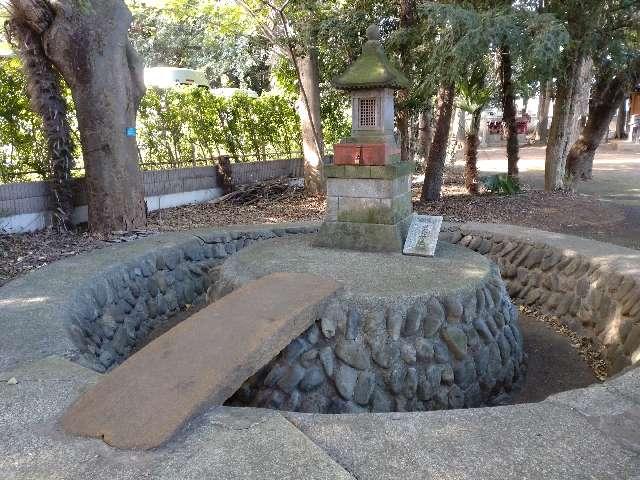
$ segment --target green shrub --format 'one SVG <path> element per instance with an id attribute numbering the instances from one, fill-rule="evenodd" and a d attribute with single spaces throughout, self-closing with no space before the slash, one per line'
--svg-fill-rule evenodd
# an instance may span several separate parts
<path id="1" fill-rule="evenodd" d="M 292 102 L 282 95 L 266 93 L 256 99 L 239 93 L 230 98 L 215 97 L 206 89 L 194 87 L 181 87 L 170 89 L 150 89 L 142 100 L 138 117 L 138 141 L 143 169 L 176 168 L 191 165 L 223 155 L 229 155 L 236 161 L 248 161 L 295 157 L 301 154 L 301 139 L 299 119 Z M 25 91 L 25 80 L 18 59 L 0 59 L 0 183 L 46 179 L 49 173 L 47 143 L 42 131 L 40 117 L 31 111 Z M 82 175 L 82 159 L 77 157 L 78 170 L 73 174 Z M 73 133 L 79 146 L 78 130 L 72 120 Z M 72 106 L 69 89 L 65 93 Z"/>
<path id="2" fill-rule="evenodd" d="M 481 180 L 486 189 L 490 192 L 495 194 L 508 195 L 516 194 L 521 192 L 521 188 L 518 179 L 515 177 L 509 176 L 506 174 L 498 174 L 493 176 L 483 177 Z"/>
<path id="3" fill-rule="evenodd" d="M 139 144 L 145 168 L 168 166 L 179 166 L 227 154 L 237 161 L 262 160 L 279 157 L 285 158 L 298 154 L 301 140 L 298 117 L 292 105 L 280 96 L 266 93 L 256 99 L 240 93 L 228 98 L 214 96 L 206 89 L 195 87 L 181 87 L 173 89 L 149 89 L 142 101 L 139 113 Z"/>
<path id="4" fill-rule="evenodd" d="M 12 181 L 27 180 L 32 177 L 46 177 L 48 172 L 47 149 L 47 143 L 42 131 L 42 123 L 39 116 L 32 112 L 25 91 L 25 79 L 19 61 L 15 59 L 0 60 L 0 182 L 4 183 Z"/>

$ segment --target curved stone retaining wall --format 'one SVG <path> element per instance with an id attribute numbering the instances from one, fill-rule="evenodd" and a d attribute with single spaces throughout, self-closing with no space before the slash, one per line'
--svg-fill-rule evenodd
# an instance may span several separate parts
<path id="1" fill-rule="evenodd" d="M 505 401 L 509 393 L 524 378 L 525 358 L 517 313 L 495 263 L 463 248 L 443 244 L 438 259 L 430 259 L 316 248 L 312 236 L 292 239 L 274 239 L 240 253 L 227 260 L 221 268 L 216 290 L 223 294 L 271 273 L 305 271 L 318 276 L 339 280 L 344 286 L 307 332 L 295 340 L 260 372 L 243 385 L 231 404 L 318 413 L 340 413 L 414 411 L 475 407 Z"/>
<path id="2" fill-rule="evenodd" d="M 507 284 L 509 293 L 516 302 L 533 307 L 558 317 L 571 329 L 594 340 L 603 346 L 610 373 L 617 373 L 627 366 L 640 361 L 640 253 L 633 250 L 574 237 L 510 226 L 468 224 L 463 226 L 449 225 L 442 230 L 441 239 L 463 246 L 487 256 L 497 263 Z"/>
<path id="3" fill-rule="evenodd" d="M 76 361 L 98 372 L 104 372 L 125 360 L 130 354 L 134 346 L 148 337 L 150 333 L 180 311 L 190 307 L 207 304 L 207 290 L 216 282 L 216 267 L 228 256 L 258 241 L 279 236 L 316 231 L 317 227 L 297 226 L 298 227 L 253 229 L 246 231 L 238 230 L 200 233 L 190 240 L 171 247 L 159 249 L 147 252 L 125 267 L 109 271 L 102 276 L 85 292 L 83 308 L 69 316 L 68 332 L 79 352 Z"/>
<path id="4" fill-rule="evenodd" d="M 316 413 L 346 413 L 437 410 L 479 406 L 499 402 L 524 378 L 525 357 L 523 351 L 523 342 L 517 323 L 517 311 L 511 302 L 497 270 L 494 265 L 489 275 L 478 289 L 462 296 L 455 294 L 442 298 L 436 296 L 403 307 L 369 308 L 344 296 L 339 296 L 324 312 L 319 320 L 303 335 L 295 340 L 260 372 L 243 385 L 229 404 Z"/>
<path id="5" fill-rule="evenodd" d="M 0 336 L 0 371 L 54 354 L 77 360 L 99 372 L 121 362 L 136 341 L 177 311 L 176 306 L 205 302 L 204 292 L 215 280 L 212 268 L 231 252 L 262 238 L 315 231 L 318 225 L 288 225 L 275 228 L 270 226 L 240 227 L 175 234 L 163 234 L 130 244 L 116 246 L 60 261 L 19 278 L 0 288 L 0 329 L 11 334 Z M 514 299 L 558 316 L 569 325 L 604 345 L 612 374 L 640 360 L 640 252 L 625 248 L 570 236 L 505 225 L 466 224 L 445 226 L 441 238 L 466 246 L 495 260 Z"/>

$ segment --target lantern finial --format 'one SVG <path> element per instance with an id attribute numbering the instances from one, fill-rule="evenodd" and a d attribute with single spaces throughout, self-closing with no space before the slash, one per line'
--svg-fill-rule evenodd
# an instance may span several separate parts
<path id="1" fill-rule="evenodd" d="M 380 32 L 379 28 L 377 24 L 372 24 L 367 28 L 366 33 L 367 39 L 370 41 L 375 41 L 379 42 L 381 39 Z"/>

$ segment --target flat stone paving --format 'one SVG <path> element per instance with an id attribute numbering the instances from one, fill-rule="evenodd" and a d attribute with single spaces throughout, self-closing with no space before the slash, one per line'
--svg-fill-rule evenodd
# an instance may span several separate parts
<path id="1" fill-rule="evenodd" d="M 249 409 L 211 408 L 191 421 L 175 439 L 159 449 L 144 451 L 118 450 L 107 445 L 101 440 L 70 436 L 63 433 L 58 423 L 65 410 L 83 390 L 95 384 L 103 376 L 57 356 L 51 356 L 20 369 L 0 374 L 0 423 L 2 430 L 0 437 L 0 479 L 5 480 L 114 480 L 201 480 L 205 479 L 228 480 L 249 479 L 272 480 L 276 479 L 291 480 L 350 480 L 354 478 L 276 411 Z M 7 385 L 6 380 L 14 376 L 20 382 L 16 385 Z"/>
<path id="2" fill-rule="evenodd" d="M 247 380 L 317 320 L 318 306 L 332 296 L 339 288 L 337 282 L 305 274 L 277 273 L 252 282 L 199 311 L 139 351 L 106 376 L 75 403 L 64 416 L 62 423 L 68 433 L 101 438 L 113 447 L 145 449 L 157 447 L 166 441 L 193 415 L 205 405 L 220 405 Z"/>
<path id="3" fill-rule="evenodd" d="M 442 412 L 397 414 L 343 415 L 339 416 L 287 414 L 288 418 L 324 450 L 357 478 L 382 480 L 414 478 L 427 479 L 473 479 L 478 478 L 503 479 L 637 479 L 640 474 L 640 451 L 633 451 L 617 442 L 615 434 L 606 435 L 560 397 L 556 400 L 535 404 Z M 624 403 L 618 399 L 613 402 L 630 415 L 639 408 L 640 404 Z M 636 418 L 635 427 L 640 426 Z"/>

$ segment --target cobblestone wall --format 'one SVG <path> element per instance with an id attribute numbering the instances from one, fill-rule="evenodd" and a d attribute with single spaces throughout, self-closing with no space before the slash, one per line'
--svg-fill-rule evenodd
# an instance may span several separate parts
<path id="1" fill-rule="evenodd" d="M 517 323 L 517 312 L 510 300 L 497 269 L 493 268 L 491 274 L 479 288 L 462 296 L 457 295 L 441 298 L 434 296 L 425 302 L 419 301 L 403 307 L 393 307 L 382 310 L 368 310 L 344 297 L 338 297 L 307 332 L 293 342 L 271 363 L 243 385 L 230 404 L 319 413 L 357 413 L 364 412 L 419 411 L 468 407 L 500 403 L 523 378 L 525 363 L 522 338 Z"/>
<path id="2" fill-rule="evenodd" d="M 448 408 L 498 402 L 522 377 L 522 341 L 515 327 L 516 312 L 509 305 L 509 294 L 516 301 L 560 317 L 568 326 L 604 344 L 611 374 L 640 359 L 640 286 L 633 277 L 602 266 L 599 259 L 574 253 L 525 238 L 451 226 L 445 228 L 440 238 L 489 256 L 498 266 L 507 288 L 496 276 L 471 299 L 435 299 L 432 304 L 408 305 L 404 311 L 386 310 L 372 315 L 346 303 L 333 305 L 304 335 L 294 341 L 270 365 L 247 382 L 234 398 L 234 402 L 282 409 L 333 412 L 412 410 Z M 99 282 L 86 288 L 82 310 L 71 315 L 70 336 L 80 351 L 79 362 L 95 370 L 104 372 L 126 359 L 135 344 L 182 309 L 207 302 L 207 292 L 216 281 L 215 266 L 230 254 L 256 241 L 277 236 L 314 231 L 316 227 L 296 227 L 284 229 L 262 229 L 250 231 L 209 232 L 179 246 L 144 253 L 133 262 L 105 275 Z M 477 318 L 470 317 L 475 308 Z"/>
<path id="3" fill-rule="evenodd" d="M 631 364 L 640 361 L 640 284 L 629 275 L 623 275 L 599 263 L 597 259 L 584 257 L 578 254 L 569 254 L 543 243 L 538 243 L 522 238 L 453 227 L 442 233 L 441 239 L 464 246 L 489 257 L 496 262 L 507 285 L 509 294 L 518 303 L 530 306 L 558 317 L 570 328 L 585 336 L 592 338 L 605 347 L 604 352 L 611 373 L 616 373 Z"/>
<path id="4" fill-rule="evenodd" d="M 164 248 L 142 254 L 132 265 L 125 265 L 107 274 L 98 282 L 87 289 L 82 302 L 82 310 L 73 313 L 68 327 L 69 333 L 80 354 L 76 360 L 85 366 L 99 372 L 104 372 L 125 360 L 137 343 L 146 339 L 153 330 L 161 326 L 174 315 L 190 306 L 203 305 L 207 299 L 207 290 L 215 281 L 215 266 L 228 256 L 256 241 L 279 236 L 316 231 L 317 227 L 304 227 L 263 229 L 246 231 L 209 232 L 182 244 L 178 247 Z"/>

